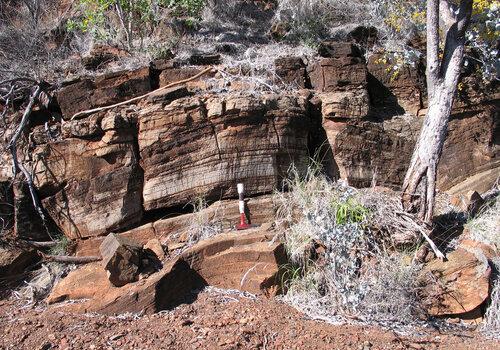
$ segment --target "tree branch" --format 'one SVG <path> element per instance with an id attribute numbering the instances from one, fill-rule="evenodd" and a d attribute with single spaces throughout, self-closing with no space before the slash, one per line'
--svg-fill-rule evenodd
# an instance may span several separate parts
<path id="1" fill-rule="evenodd" d="M 42 206 L 35 189 L 32 177 L 31 175 L 22 162 L 19 162 L 17 155 L 17 142 L 29 120 L 34 104 L 42 92 L 42 88 L 40 84 L 38 84 L 27 105 L 24 112 L 20 123 L 17 129 L 7 147 L 11 151 L 13 166 L 13 173 L 15 177 L 18 169 L 22 172 L 28 186 L 32 200 L 33 205 L 42 220 L 49 238 L 52 239 L 48 229 L 45 215 L 43 211 Z"/>
<path id="2" fill-rule="evenodd" d="M 456 11 L 457 9 L 455 5 L 450 3 L 448 0 L 440 0 L 439 7 L 439 11 L 446 27 L 448 28 L 455 23 L 457 19 L 456 16 Z"/>
<path id="3" fill-rule="evenodd" d="M 27 124 L 34 104 L 40 94 L 42 90 L 40 85 L 38 85 L 35 90 L 35 91 L 31 97 L 29 102 L 23 114 L 23 116 L 19 125 L 14 135 L 8 145 L 8 148 L 11 149 L 15 146 L 19 137 L 20 137 L 22 132 L 24 128 Z"/>
<path id="4" fill-rule="evenodd" d="M 186 83 L 196 79 L 211 71 L 213 67 L 209 67 L 201 72 L 189 78 L 169 84 L 165 86 L 140 96 L 118 103 L 111 105 L 87 110 L 79 112 L 75 114 L 71 117 L 71 120 L 77 119 L 85 116 L 91 114 L 102 111 L 107 110 L 137 101 L 159 91 Z"/>

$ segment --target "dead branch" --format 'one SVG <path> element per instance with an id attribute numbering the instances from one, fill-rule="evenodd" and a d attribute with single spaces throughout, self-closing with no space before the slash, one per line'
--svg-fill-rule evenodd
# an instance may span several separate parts
<path id="1" fill-rule="evenodd" d="M 111 109 L 120 106 L 128 104 L 142 99 L 154 93 L 176 86 L 192 81 L 200 77 L 213 70 L 213 68 L 209 67 L 201 72 L 189 78 L 172 83 L 165 86 L 152 91 L 146 94 L 118 103 L 111 105 L 87 110 L 79 112 L 75 114 L 71 117 L 71 120 L 77 119 L 85 116 L 91 114 L 102 111 Z"/>
<path id="2" fill-rule="evenodd" d="M 38 83 L 34 92 L 30 98 L 30 100 L 24 111 L 21 121 L 7 147 L 11 151 L 13 166 L 13 173 L 15 178 L 18 168 L 22 173 L 28 186 L 32 200 L 32 202 L 46 229 L 48 236 L 52 239 L 47 226 L 47 221 L 42 206 L 35 189 L 32 177 L 31 175 L 22 162 L 19 162 L 17 155 L 17 142 L 28 122 L 34 105 L 38 99 L 42 91 L 42 86 Z"/>
<path id="3" fill-rule="evenodd" d="M 42 257 L 43 260 L 51 262 L 55 262 L 71 264 L 83 264 L 100 261 L 103 259 L 99 256 L 68 256 L 52 255 L 48 255 L 38 251 L 38 255 Z"/>
<path id="4" fill-rule="evenodd" d="M 17 141 L 21 135 L 22 132 L 28 122 L 30 114 L 31 114 L 33 106 L 36 101 L 42 90 L 40 85 L 38 85 L 35 90 L 35 91 L 31 97 L 29 102 L 23 114 L 23 116 L 19 125 L 14 135 L 9 143 L 8 148 L 12 151 L 14 147 L 15 148 Z"/>
<path id="5" fill-rule="evenodd" d="M 33 241 L 21 240 L 21 243 L 37 248 L 50 248 L 55 247 L 58 243 L 59 242 L 51 241 L 45 242 Z"/>
<path id="6" fill-rule="evenodd" d="M 439 259 L 445 259 L 445 255 L 440 251 L 432 240 L 422 227 L 422 225 L 417 224 L 415 221 L 415 217 L 412 215 L 408 213 L 404 212 L 400 211 L 402 212 L 396 212 L 397 216 L 398 215 L 404 220 L 415 230 L 421 234 L 428 243 L 435 254 Z"/>
<path id="7" fill-rule="evenodd" d="M 38 82 L 34 80 L 29 78 L 20 77 L 18 78 L 11 79 L 5 80 L 0 82 L 0 86 L 7 85 L 5 84 L 10 84 L 18 82 L 28 82 L 34 84 L 35 84 Z"/>

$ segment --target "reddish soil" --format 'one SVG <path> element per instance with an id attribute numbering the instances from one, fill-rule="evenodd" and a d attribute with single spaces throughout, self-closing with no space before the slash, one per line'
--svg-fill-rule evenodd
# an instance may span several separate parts
<path id="1" fill-rule="evenodd" d="M 73 314 L 59 307 L 41 308 L 22 308 L 19 302 L 0 300 L 0 349 L 316 349 L 359 349 L 363 350 L 378 349 L 500 349 L 500 343 L 483 338 L 478 332 L 442 332 L 426 330 L 423 336 L 401 336 L 394 332 L 376 327 L 345 325 L 333 325 L 309 319 L 292 308 L 275 300 L 249 298 L 239 295 L 228 295 L 213 290 L 201 292 L 192 304 L 183 304 L 173 310 L 151 315 L 124 315 L 116 317 L 91 314 Z"/>

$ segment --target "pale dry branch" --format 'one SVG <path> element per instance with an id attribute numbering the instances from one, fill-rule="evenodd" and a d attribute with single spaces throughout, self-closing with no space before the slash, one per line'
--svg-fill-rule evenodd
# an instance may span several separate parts
<path id="1" fill-rule="evenodd" d="M 71 117 L 71 120 L 77 119 L 94 113 L 111 109 L 117 107 L 125 105 L 133 102 L 138 101 L 154 93 L 173 87 L 184 84 L 191 81 L 195 80 L 209 72 L 213 71 L 213 67 L 209 67 L 201 72 L 189 78 L 172 83 L 160 88 L 140 96 L 118 103 L 111 105 L 87 110 L 79 112 L 75 114 Z"/>
<path id="2" fill-rule="evenodd" d="M 62 263 L 71 264 L 83 264 L 100 261 L 103 259 L 99 256 L 72 256 L 52 255 L 48 255 L 41 252 L 37 252 L 45 261 Z"/>

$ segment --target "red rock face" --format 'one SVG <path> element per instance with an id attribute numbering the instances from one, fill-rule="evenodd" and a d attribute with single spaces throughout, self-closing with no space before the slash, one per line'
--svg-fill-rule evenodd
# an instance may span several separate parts
<path id="1" fill-rule="evenodd" d="M 391 109 L 395 112 L 402 114 L 406 112 L 416 115 L 423 105 L 425 86 L 424 69 L 418 64 L 413 67 L 405 67 L 395 72 L 392 64 L 385 63 L 383 54 L 374 54 L 369 59 L 367 64 L 368 74 L 368 80 L 371 104 L 380 109 Z"/>
<path id="2" fill-rule="evenodd" d="M 398 187 L 402 182 L 413 151 L 414 143 L 413 135 L 409 136 L 384 127 L 383 123 L 359 122 L 346 125 L 335 135 L 333 150 L 335 159 L 339 168 L 341 178 L 348 180 L 349 184 L 359 187 L 370 187 L 372 183 L 380 185 Z"/>
<path id="3" fill-rule="evenodd" d="M 333 150 L 334 158 L 339 168 L 341 177 L 348 180 L 353 186 L 369 186 L 373 181 L 380 185 L 397 187 L 401 185 L 408 166 L 423 118 L 410 116 L 393 118 L 384 122 L 362 122 L 354 121 L 347 124 L 327 121 L 323 123 Z M 491 105 L 484 103 L 479 110 L 464 113 L 456 112 L 452 114 L 442 155 L 438 168 L 437 187 L 443 191 L 447 190 L 477 173 L 498 167 L 499 162 L 498 133 L 498 122 L 495 117 L 498 112 Z M 475 184 L 481 188 L 490 188 L 492 183 L 483 185 Z M 487 177 L 485 181 L 492 181 Z"/>
<path id="4" fill-rule="evenodd" d="M 146 93 L 151 91 L 151 87 L 149 67 L 145 67 L 134 71 L 125 71 L 107 74 L 99 77 L 95 80 L 84 78 L 68 84 L 61 89 L 56 96 L 64 118 L 68 119 L 78 112 L 97 107 L 104 106 L 123 101 Z"/>
<path id="5" fill-rule="evenodd" d="M 457 111 L 452 114 L 448 129 L 448 134 L 444 146 L 438 169 L 438 187 L 442 189 L 447 189 L 465 180 L 469 177 L 477 173 L 500 167 L 500 147 L 498 146 L 500 141 L 500 122 L 498 106 L 498 100 L 478 106 L 479 110 L 463 112 Z"/>
<path id="6" fill-rule="evenodd" d="M 235 183 L 244 182 L 248 195 L 262 195 L 281 187 L 281 180 L 293 162 L 300 170 L 307 166 L 308 158 L 319 147 L 326 148 L 324 160 L 332 177 L 341 177 L 356 186 L 384 185 L 397 188 L 403 180 L 422 121 L 422 116 L 397 117 L 398 112 L 424 113 L 422 82 L 419 70 L 405 70 L 393 78 L 375 56 L 366 63 L 360 52 L 351 43 L 326 43 L 320 50 L 322 56 L 305 65 L 299 57 L 280 58 L 276 62 L 276 75 L 285 82 L 300 88 L 310 85 L 310 90 L 303 89 L 276 95 L 268 93 L 253 95 L 243 89 L 220 95 L 205 90 L 210 84 L 199 81 L 154 93 L 140 102 L 140 106 L 131 105 L 50 126 L 48 134 L 43 125 L 32 128 L 31 139 L 35 145 L 32 153 L 35 182 L 48 213 L 69 238 L 84 238 L 104 235 L 112 231 L 124 231 L 142 226 L 141 218 L 144 212 L 182 206 L 199 196 L 214 200 L 237 197 Z M 498 165 L 498 95 L 479 98 L 472 87 L 467 90 L 470 102 L 457 101 L 449 126 L 449 132 L 439 167 L 438 187 L 445 190 L 476 173 L 495 169 Z M 172 60 L 155 61 L 153 67 L 101 76 L 94 80 L 83 79 L 65 86 L 58 92 L 58 101 L 66 120 L 79 111 L 120 101 L 145 93 L 155 86 L 190 77 L 204 68 L 181 67 Z M 16 213 L 19 224 L 34 211 L 25 205 Z M 217 81 L 217 74 L 211 80 Z"/>
<path id="7" fill-rule="evenodd" d="M 211 199 L 225 198 L 237 195 L 235 185 L 238 181 L 245 183 L 247 195 L 269 193 L 280 185 L 280 179 L 292 163 L 302 168 L 307 162 L 308 119 L 305 100 L 298 97 L 266 95 L 255 97 L 248 95 L 231 95 L 223 98 L 213 96 L 203 100 L 196 98 L 184 98 L 175 101 L 164 109 L 152 107 L 143 111 L 139 119 L 139 147 L 144 176 L 143 203 L 146 210 L 172 206 L 186 203 L 190 199 L 201 195 Z"/>
<path id="8" fill-rule="evenodd" d="M 302 59 L 298 57 L 285 57 L 283 58 L 279 58 L 275 60 L 276 74 L 279 78 L 279 82 L 278 80 L 277 83 L 285 83 L 297 88 L 304 88 L 308 87 L 308 80 L 306 72 L 306 67 Z"/>
<path id="9" fill-rule="evenodd" d="M 139 222 L 143 212 L 141 203 L 142 183 L 142 172 L 138 165 L 138 160 L 133 141 L 135 132 L 130 120 L 110 112 L 104 115 L 94 116 L 86 120 L 68 121 L 64 126 L 62 139 L 39 145 L 35 148 L 34 177 L 35 183 L 43 197 L 43 204 L 52 218 L 69 238 L 75 239 L 101 235 Z"/>

